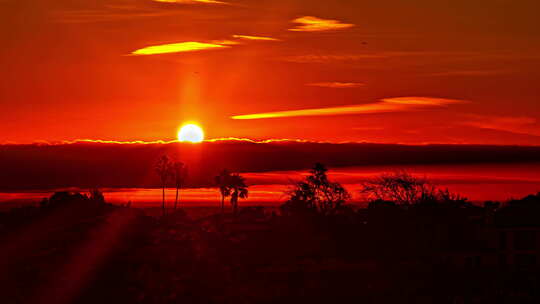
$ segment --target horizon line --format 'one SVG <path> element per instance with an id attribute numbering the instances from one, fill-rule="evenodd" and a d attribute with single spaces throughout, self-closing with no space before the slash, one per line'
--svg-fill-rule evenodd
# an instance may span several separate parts
<path id="1" fill-rule="evenodd" d="M 506 144 L 465 143 L 431 142 L 406 143 L 402 142 L 396 142 L 392 143 L 384 142 L 354 141 L 322 141 L 292 138 L 278 138 L 258 139 L 235 137 L 220 137 L 218 138 L 206 139 L 200 143 L 181 142 L 177 139 L 171 140 L 152 140 L 148 141 L 142 140 L 118 140 L 84 139 L 64 140 L 56 141 L 38 140 L 27 143 L 19 143 L 11 141 L 0 143 L 0 147 L 5 146 L 55 146 L 77 144 L 87 143 L 104 144 L 133 145 L 140 145 L 161 144 L 163 145 L 172 144 L 197 145 L 207 143 L 232 142 L 241 142 L 257 144 L 288 143 L 324 144 L 362 144 L 385 145 L 416 146 L 480 146 L 503 147 L 540 147 L 540 145 Z"/>

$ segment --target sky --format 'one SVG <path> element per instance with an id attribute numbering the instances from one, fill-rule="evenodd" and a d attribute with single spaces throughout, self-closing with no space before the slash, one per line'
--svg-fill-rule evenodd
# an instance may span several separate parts
<path id="1" fill-rule="evenodd" d="M 295 139 L 329 142 L 421 143 L 521 145 L 540 145 L 540 20 L 537 16 L 540 6 L 537 0 L 416 1 L 396 0 L 363 1 L 341 0 L 106 0 L 84 1 L 62 0 L 0 0 L 0 65 L 3 77 L 0 86 L 0 143 L 60 142 L 81 139 L 124 141 L 174 140 L 179 126 L 192 120 L 203 127 L 208 138 Z"/>
<path id="2" fill-rule="evenodd" d="M 394 167 L 404 169 L 408 167 L 435 166 L 457 167 L 455 174 L 468 173 L 489 180 L 505 177 L 505 168 L 514 167 L 515 172 L 521 172 L 521 180 L 534 184 L 538 189 L 540 160 L 540 147 L 451 145 L 429 145 L 413 146 L 409 145 L 346 143 L 341 144 L 288 141 L 259 142 L 234 140 L 225 141 L 221 140 L 198 144 L 184 143 L 108 143 L 82 142 L 63 144 L 0 145 L 0 193 L 20 190 L 55 189 L 74 187 L 85 189 L 97 188 L 159 188 L 162 182 L 154 167 L 162 155 L 168 155 L 171 159 L 181 161 L 187 168 L 187 178 L 182 187 L 194 188 L 215 187 L 215 177 L 224 169 L 245 174 L 250 185 L 282 184 L 284 190 L 296 176 L 284 173 L 275 175 L 273 179 L 263 179 L 252 174 L 257 173 L 296 171 L 307 171 L 317 162 L 325 164 L 333 171 L 340 168 L 385 167 L 381 172 L 392 172 L 400 169 L 387 169 Z M 423 173 L 431 176 L 434 170 L 427 170 Z"/>
<path id="3" fill-rule="evenodd" d="M 225 167 L 232 172 L 240 172 L 249 186 L 249 204 L 257 205 L 262 202 L 274 204 L 287 199 L 286 192 L 294 182 L 303 179 L 317 161 L 328 166 L 330 180 L 340 182 L 352 195 L 353 202 L 366 202 L 359 191 L 363 182 L 384 173 L 405 171 L 427 180 L 442 189 L 447 188 L 475 202 L 486 200 L 504 200 L 523 197 L 528 194 L 538 192 L 540 180 L 540 147 L 451 145 L 423 145 L 419 146 L 388 144 L 334 143 L 323 143 L 288 141 L 273 141 L 257 142 L 245 140 L 218 140 L 199 144 L 183 143 L 109 143 L 82 142 L 63 144 L 0 145 L 0 209 L 11 206 L 3 203 L 19 201 L 36 202 L 56 191 L 64 190 L 85 192 L 96 187 L 105 190 L 107 201 L 125 203 L 129 201 L 140 203 L 159 204 L 161 197 L 161 180 L 155 169 L 155 164 L 162 155 L 168 155 L 174 160 L 181 160 L 187 168 L 187 179 L 182 182 L 182 203 L 220 205 L 219 190 L 215 188 L 215 178 Z M 171 188 L 167 196 L 173 199 L 175 190 Z M 169 187 L 174 185 L 169 181 Z"/>

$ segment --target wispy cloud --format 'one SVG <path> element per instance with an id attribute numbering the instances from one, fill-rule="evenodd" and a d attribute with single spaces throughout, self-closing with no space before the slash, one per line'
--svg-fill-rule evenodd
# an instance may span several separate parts
<path id="1" fill-rule="evenodd" d="M 355 88 L 365 86 L 365 84 L 363 83 L 349 82 L 321 82 L 317 83 L 310 83 L 306 85 L 311 86 L 329 88 L 335 88 L 339 89 L 350 88 Z"/>
<path id="2" fill-rule="evenodd" d="M 152 0 L 156 2 L 169 3 L 189 4 L 195 4 L 199 3 L 206 4 L 213 4 L 230 5 L 230 3 L 221 1 L 213 0 Z"/>
<path id="3" fill-rule="evenodd" d="M 305 16 L 293 20 L 292 22 L 298 24 L 296 27 L 289 29 L 289 31 L 313 32 L 322 31 L 337 30 L 349 28 L 354 26 L 354 24 L 349 24 L 336 20 L 324 19 L 316 17 L 310 16 Z"/>
<path id="4" fill-rule="evenodd" d="M 325 63 L 342 62 L 357 61 L 365 59 L 382 59 L 402 57 L 413 56 L 439 56 L 448 55 L 448 53 L 434 52 L 388 52 L 382 51 L 380 52 L 371 52 L 352 54 L 307 54 L 287 56 L 278 58 L 279 60 L 288 62 L 299 63 Z"/>
<path id="5" fill-rule="evenodd" d="M 394 58 L 399 59 L 403 57 L 424 59 L 427 57 L 434 60 L 450 61 L 457 60 L 461 61 L 476 60 L 488 57 L 495 59 L 500 58 L 516 58 L 517 54 L 505 53 L 495 53 L 469 52 L 447 51 L 363 51 L 365 52 L 353 53 L 321 53 L 301 54 L 285 56 L 277 58 L 278 60 L 296 63 L 323 63 L 346 62 L 365 60 L 389 59 Z M 492 74 L 500 74 L 510 72 L 510 70 L 456 70 L 427 74 L 430 76 L 458 76 L 465 75 L 476 76 Z"/>
<path id="6" fill-rule="evenodd" d="M 189 16 L 191 12 L 182 6 L 190 4 L 193 5 L 215 4 L 231 6 L 236 6 L 236 4 L 222 1 L 212 0 L 150 0 L 150 1 L 173 4 L 183 4 L 176 7 L 174 5 L 152 6 L 144 5 L 135 1 L 123 1 L 126 2 L 136 2 L 129 4 L 109 4 L 101 6 L 88 2 L 89 9 L 63 9 L 59 10 L 53 9 L 49 12 L 51 19 L 56 22 L 65 23 L 84 23 L 111 22 L 136 19 L 155 18 L 170 16 Z M 217 16 L 212 17 L 217 19 Z"/>
<path id="7" fill-rule="evenodd" d="M 429 76 L 447 77 L 454 76 L 470 76 L 474 77 L 479 76 L 491 76 L 496 75 L 505 74 L 509 72 L 508 70 L 457 70 L 453 71 L 448 71 L 429 74 Z"/>
<path id="8" fill-rule="evenodd" d="M 250 40 L 263 41 L 282 41 L 279 39 L 275 38 L 258 36 L 242 35 L 234 35 L 231 37 L 238 39 Z"/>
<path id="9" fill-rule="evenodd" d="M 485 129 L 503 131 L 521 134 L 540 136 L 540 126 L 536 118 L 524 116 L 491 116 L 471 114 L 465 115 L 466 120 L 460 124 Z"/>
<path id="10" fill-rule="evenodd" d="M 225 39 L 226 40 L 214 40 L 210 42 L 213 44 L 224 45 L 226 46 L 239 45 L 243 44 L 241 42 L 233 40 L 229 40 Z"/>
<path id="11" fill-rule="evenodd" d="M 309 54 L 304 55 L 296 55 L 281 57 L 277 59 L 287 62 L 300 63 L 322 63 L 340 61 L 356 61 L 362 58 L 358 55 L 327 55 Z M 381 58 L 380 56 L 376 58 Z"/>
<path id="12" fill-rule="evenodd" d="M 185 42 L 150 46 L 135 50 L 130 54 L 135 55 L 151 55 L 173 53 L 189 52 L 216 49 L 230 48 L 235 45 L 244 44 L 241 40 L 260 41 L 277 41 L 278 39 L 267 37 L 240 35 L 233 35 L 233 40 L 228 39 L 220 40 L 215 40 L 204 42 Z"/>
<path id="13" fill-rule="evenodd" d="M 378 102 L 366 104 L 335 107 L 317 108 L 311 109 L 293 110 L 272 112 L 233 116 L 230 118 L 241 120 L 275 118 L 291 117 L 310 116 L 324 116 L 339 115 L 362 114 L 411 111 L 425 109 L 443 107 L 453 104 L 466 103 L 467 101 L 461 100 L 437 98 L 425 97 L 400 97 L 396 98 L 391 98 L 383 99 Z"/>
<path id="14" fill-rule="evenodd" d="M 161 17 L 177 15 L 177 11 L 155 9 L 149 8 L 145 8 L 129 5 L 108 5 L 101 9 L 64 10 L 54 11 L 50 12 L 52 21 L 63 23 L 83 23 L 106 22 L 127 20 L 136 19 Z"/>
<path id="15" fill-rule="evenodd" d="M 194 42 L 183 42 L 179 43 L 167 44 L 160 45 L 150 46 L 136 50 L 131 53 L 134 55 L 151 55 L 172 53 L 189 52 L 216 49 L 229 48 L 230 46 L 223 44 L 208 43 Z"/>

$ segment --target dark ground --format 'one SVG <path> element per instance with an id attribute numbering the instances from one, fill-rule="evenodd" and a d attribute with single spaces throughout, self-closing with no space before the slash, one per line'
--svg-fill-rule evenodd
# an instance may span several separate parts
<path id="1" fill-rule="evenodd" d="M 486 216 L 482 208 L 400 211 L 396 209 L 372 210 L 365 209 L 328 217 L 315 216 L 291 217 L 279 216 L 272 210 L 246 208 L 236 216 L 229 213 L 222 215 L 214 208 L 181 210 L 162 218 L 149 216 L 142 210 L 86 201 L 65 203 L 57 206 L 19 208 L 0 215 L 0 303 L 325 303 L 349 302 L 372 303 L 539 303 L 539 273 L 534 266 L 518 269 L 502 268 L 491 265 L 461 265 L 444 257 L 470 254 L 490 257 L 494 248 L 487 245 L 487 238 L 479 239 L 474 232 L 485 226 L 476 215 Z"/>

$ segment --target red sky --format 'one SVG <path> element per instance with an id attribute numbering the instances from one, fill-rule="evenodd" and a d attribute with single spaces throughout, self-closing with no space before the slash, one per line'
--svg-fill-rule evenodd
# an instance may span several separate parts
<path id="1" fill-rule="evenodd" d="M 474 143 L 540 145 L 540 4 L 537 0 L 417 1 L 393 0 L 366 1 L 310 0 L 209 1 L 195 0 L 106 0 L 84 1 L 60 0 L 0 0 L 0 64 L 3 76 L 0 86 L 0 143 L 71 140 L 84 138 L 108 140 L 173 140 L 179 125 L 186 121 L 196 121 L 203 126 L 208 137 L 289 138 L 336 142 L 357 141 L 396 143 Z"/>
<path id="2" fill-rule="evenodd" d="M 331 180 L 342 183 L 352 196 L 352 203 L 365 203 L 365 197 L 360 192 L 360 185 L 368 179 L 378 176 L 383 172 L 403 169 L 421 178 L 426 178 L 439 188 L 448 189 L 463 196 L 476 203 L 491 200 L 505 201 L 512 198 L 520 198 L 532 193 L 537 193 L 540 180 L 538 173 L 540 166 L 536 164 L 497 164 L 441 165 L 383 166 L 340 168 L 334 168 L 328 172 Z M 260 173 L 245 173 L 249 186 L 249 200 L 240 202 L 243 206 L 250 205 L 267 205 L 274 206 L 288 199 L 284 192 L 291 187 L 291 180 L 301 180 L 309 173 L 305 171 L 276 171 Z M 134 206 L 141 207 L 155 206 L 161 202 L 162 196 L 161 188 L 102 188 L 108 202 L 124 204 L 129 201 L 133 202 Z M 213 206 L 218 207 L 220 203 L 220 192 L 215 188 L 190 188 L 181 190 L 181 205 L 186 206 Z M 6 202 L 15 203 L 19 200 L 38 202 L 42 199 L 51 195 L 51 190 L 29 189 L 22 191 L 0 192 L 0 209 L 12 206 Z M 176 189 L 168 188 L 166 196 L 174 199 Z M 62 190 L 81 191 L 86 192 L 88 189 L 66 188 Z M 168 204 L 173 204 L 169 198 Z"/>

